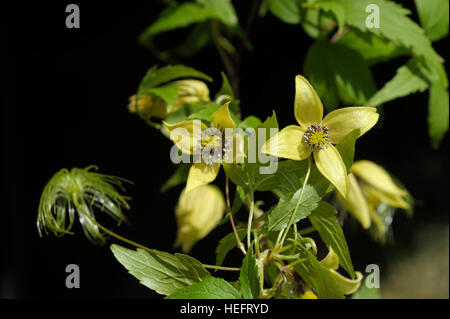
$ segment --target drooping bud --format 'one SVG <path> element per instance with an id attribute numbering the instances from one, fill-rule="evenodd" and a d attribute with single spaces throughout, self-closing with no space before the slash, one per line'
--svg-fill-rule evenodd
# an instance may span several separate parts
<path id="1" fill-rule="evenodd" d="M 215 228 L 221 220 L 225 210 L 225 202 L 222 194 L 216 186 L 210 185 L 204 185 L 191 190 L 186 194 L 184 190 L 181 194 L 175 211 L 177 220 L 178 230 L 175 246 L 181 246 L 183 252 L 188 253 L 195 244 L 195 243 L 209 234 L 209 232 Z"/>

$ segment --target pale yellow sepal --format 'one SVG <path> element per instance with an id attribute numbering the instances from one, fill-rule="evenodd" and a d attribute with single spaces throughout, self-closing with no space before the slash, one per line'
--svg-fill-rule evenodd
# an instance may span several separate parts
<path id="1" fill-rule="evenodd" d="M 353 174 L 348 174 L 349 184 L 349 191 L 347 199 L 342 198 L 338 192 L 338 198 L 345 207 L 360 223 L 364 229 L 368 229 L 371 224 L 371 220 L 368 205 L 361 189 L 358 184 L 357 180 Z"/>
<path id="2" fill-rule="evenodd" d="M 329 269 L 333 270 L 337 270 L 339 266 L 339 258 L 338 256 L 331 247 L 329 247 L 329 251 L 326 257 L 320 261 L 320 264 Z"/>
<path id="3" fill-rule="evenodd" d="M 374 208 L 378 205 L 381 200 L 391 206 L 404 209 L 409 209 L 410 205 L 405 201 L 401 195 L 394 194 L 381 191 L 369 184 L 362 183 L 361 188 L 366 197 L 368 201 L 374 202 Z"/>
<path id="4" fill-rule="evenodd" d="M 406 191 L 398 187 L 392 180 L 388 172 L 378 165 L 370 161 L 366 160 L 361 160 L 353 163 L 351 171 L 365 182 L 371 185 L 376 188 L 380 191 L 388 194 L 400 196 L 404 196 L 408 193 Z"/>
<path id="5" fill-rule="evenodd" d="M 178 228 L 177 238 L 175 245 L 180 246 L 184 253 L 189 253 L 194 244 L 199 240 L 203 238 L 212 230 L 216 227 L 222 218 L 225 210 L 225 202 L 222 194 L 217 187 L 210 185 L 204 185 L 194 189 L 188 193 L 184 190 L 181 194 L 175 210 Z"/>
<path id="6" fill-rule="evenodd" d="M 191 166 L 189 171 L 186 186 L 185 192 L 188 193 L 192 190 L 200 186 L 208 184 L 215 180 L 220 168 L 220 164 L 209 165 L 205 163 L 196 163 Z"/>
<path id="7" fill-rule="evenodd" d="M 318 124 L 321 122 L 323 115 L 323 105 L 318 95 L 307 79 L 300 75 L 295 76 L 295 98 L 294 111 L 295 117 L 297 121 L 302 127 L 306 129 L 313 124 Z"/>
<path id="8" fill-rule="evenodd" d="M 330 271 L 332 275 L 336 280 L 345 295 L 352 294 L 358 290 L 362 281 L 363 277 L 362 273 L 357 271 L 355 272 L 356 278 L 357 279 L 350 279 L 342 275 L 335 270 L 330 270 Z"/>
<path id="9" fill-rule="evenodd" d="M 324 177 L 328 179 L 336 188 L 343 198 L 346 199 L 348 194 L 349 186 L 349 182 L 345 165 L 339 153 L 335 147 L 330 144 L 328 147 L 320 150 L 314 150 L 313 155 L 318 169 Z"/>
<path id="10" fill-rule="evenodd" d="M 236 128 L 236 124 L 235 123 L 232 119 L 229 110 L 229 106 L 230 102 L 227 102 L 214 113 L 213 112 L 212 118 L 213 126 L 221 130 L 222 130 L 226 128 L 230 128 L 234 129 Z"/>
<path id="11" fill-rule="evenodd" d="M 336 144 L 340 143 L 346 135 L 347 135 L 355 129 L 361 130 L 359 136 L 361 136 L 369 130 L 377 123 L 379 116 L 376 108 L 370 107 L 345 107 L 333 111 L 326 115 L 322 122 L 323 125 L 329 128 L 329 135 L 331 143 Z"/>
<path id="12" fill-rule="evenodd" d="M 201 144 L 201 135 L 203 130 L 208 127 L 199 120 L 187 120 L 172 124 L 169 124 L 163 121 L 164 126 L 168 132 L 171 139 L 183 153 L 189 154 L 193 154 L 195 149 L 199 148 Z"/>
<path id="13" fill-rule="evenodd" d="M 306 158 L 311 154 L 311 150 L 306 144 L 303 139 L 305 131 L 304 129 L 296 125 L 290 125 L 281 130 L 278 134 L 273 136 L 262 146 L 260 151 L 263 153 L 268 154 L 279 157 L 284 158 L 295 160 L 302 160 Z"/>

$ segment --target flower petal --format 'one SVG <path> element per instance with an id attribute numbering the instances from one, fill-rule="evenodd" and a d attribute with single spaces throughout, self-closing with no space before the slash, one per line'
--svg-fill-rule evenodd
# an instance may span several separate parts
<path id="1" fill-rule="evenodd" d="M 305 131 L 304 129 L 298 126 L 294 125 L 290 125 L 281 130 L 277 135 L 273 136 L 262 146 L 261 151 L 262 153 L 269 154 L 275 156 L 296 160 L 302 160 L 306 158 L 311 154 L 311 150 L 306 144 L 303 138 Z"/>
<path id="2" fill-rule="evenodd" d="M 351 169 L 352 173 L 363 180 L 364 182 L 369 184 L 381 191 L 388 194 L 396 196 L 404 196 L 408 193 L 405 190 L 400 188 L 396 185 L 394 183 L 388 172 L 378 165 L 373 162 L 366 160 L 361 160 L 353 163 Z"/>
<path id="3" fill-rule="evenodd" d="M 381 201 L 385 202 L 391 206 L 401 208 L 406 210 L 410 208 L 410 205 L 403 199 L 401 195 L 397 195 L 381 191 L 379 189 L 375 188 L 371 185 L 366 183 L 362 183 L 362 187 L 361 188 L 363 192 L 367 199 L 374 203 L 379 203 Z M 373 205 L 375 207 L 378 205 Z"/>
<path id="4" fill-rule="evenodd" d="M 171 139 L 183 153 L 189 154 L 193 154 L 195 149 L 201 146 L 201 135 L 203 130 L 208 127 L 199 120 L 187 120 L 173 124 L 169 124 L 163 121 L 164 126 L 169 134 Z"/>
<path id="5" fill-rule="evenodd" d="M 361 224 L 364 229 L 368 229 L 371 224 L 371 220 L 368 205 L 361 190 L 355 177 L 352 173 L 348 175 L 349 183 L 349 192 L 346 200 L 338 193 L 338 199 L 346 208 Z"/>
<path id="6" fill-rule="evenodd" d="M 214 112 L 212 116 L 212 120 L 214 127 L 218 128 L 219 129 L 230 128 L 234 129 L 236 128 L 236 124 L 235 123 L 232 119 L 229 110 L 229 106 L 230 102 L 228 102 L 225 104 L 215 112 Z"/>
<path id="7" fill-rule="evenodd" d="M 337 270 L 339 267 L 339 258 L 330 245 L 329 247 L 329 252 L 326 257 L 321 260 L 320 263 L 320 264 L 329 269 L 333 270 Z"/>
<path id="8" fill-rule="evenodd" d="M 220 168 L 220 164 L 209 165 L 205 163 L 196 163 L 191 166 L 188 176 L 186 186 L 185 192 L 187 193 L 193 189 L 199 186 L 208 184 L 213 181 L 214 181 L 218 173 Z"/>
<path id="9" fill-rule="evenodd" d="M 341 275 L 341 274 L 334 270 L 330 270 L 331 273 L 334 278 L 341 288 L 343 292 L 345 295 L 352 294 L 358 290 L 360 286 L 363 276 L 359 271 L 355 272 L 357 278 L 353 280 L 345 277 Z"/>
<path id="10" fill-rule="evenodd" d="M 348 178 L 345 165 L 339 153 L 333 145 L 329 144 L 328 147 L 320 150 L 313 150 L 314 158 L 318 169 L 324 177 L 328 179 L 336 188 L 342 196 L 346 199 L 348 194 L 349 184 Z"/>
<path id="11" fill-rule="evenodd" d="M 296 88 L 295 97 L 294 111 L 295 117 L 297 121 L 303 128 L 307 128 L 313 124 L 318 124 L 321 122 L 323 115 L 323 106 L 321 101 L 319 97 L 314 89 L 308 81 L 301 75 L 297 75 L 295 79 L 295 84 Z"/>
<path id="12" fill-rule="evenodd" d="M 326 115 L 321 124 L 329 128 L 329 134 L 330 140 L 333 144 L 337 144 L 348 134 L 355 129 L 360 129 L 360 137 L 374 126 L 377 122 L 379 117 L 376 108 L 370 107 L 348 107 L 335 110 Z"/>

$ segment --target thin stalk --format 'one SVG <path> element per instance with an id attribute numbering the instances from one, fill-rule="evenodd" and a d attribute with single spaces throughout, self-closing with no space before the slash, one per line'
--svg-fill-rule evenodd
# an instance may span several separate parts
<path id="1" fill-rule="evenodd" d="M 303 195 L 308 181 L 309 179 L 311 168 L 311 157 L 308 157 L 308 169 L 303 183 L 301 192 L 296 204 L 296 206 L 292 214 L 287 227 L 284 232 L 280 244 L 281 248 L 287 236 L 289 229 L 291 226 L 294 220 L 297 211 L 302 200 Z M 295 236 L 296 238 L 296 233 Z"/>
<path id="2" fill-rule="evenodd" d="M 100 224 L 94 219 L 90 215 L 83 211 L 84 215 L 93 223 L 104 232 L 117 239 L 131 245 L 145 250 L 152 254 L 162 256 L 169 259 L 177 261 L 178 259 L 175 257 L 168 256 L 168 255 L 153 249 L 147 247 L 138 243 L 121 236 L 112 231 Z M 241 268 L 229 267 L 225 267 L 206 264 L 202 264 L 203 267 L 208 268 L 220 270 L 235 271 L 239 271 Z"/>
<path id="3" fill-rule="evenodd" d="M 225 181 L 225 190 L 226 196 L 227 212 L 229 216 L 230 222 L 232 226 L 233 232 L 235 236 L 237 244 L 237 247 L 242 251 L 244 255 L 246 255 L 246 251 L 242 242 L 241 242 L 239 237 L 237 231 L 232 213 L 231 208 L 229 196 L 229 179 L 227 175 L 226 174 Z"/>
<path id="4" fill-rule="evenodd" d="M 247 229 L 247 248 L 250 249 L 251 242 L 251 238 L 250 233 L 251 235 L 251 229 L 253 221 L 254 209 L 255 204 L 254 203 L 254 197 L 253 190 L 250 190 L 250 206 L 248 222 Z"/>

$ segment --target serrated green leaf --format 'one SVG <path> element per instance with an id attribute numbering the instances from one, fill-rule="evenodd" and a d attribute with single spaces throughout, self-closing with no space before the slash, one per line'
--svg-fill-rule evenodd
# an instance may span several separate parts
<path id="1" fill-rule="evenodd" d="M 218 245 L 216 248 L 216 265 L 220 266 L 221 265 L 222 265 L 225 258 L 229 251 L 237 246 L 236 238 L 234 233 L 230 233 L 224 237 L 220 240 Z M 237 231 L 238 236 L 241 241 L 245 238 L 246 234 L 246 229 L 244 228 L 238 228 Z"/>
<path id="2" fill-rule="evenodd" d="M 203 7 L 202 5 L 194 3 L 184 3 L 177 6 L 171 7 L 164 10 L 155 22 L 150 25 L 147 29 L 143 31 L 139 37 L 139 42 L 142 44 L 146 43 L 150 38 L 160 33 L 180 28 L 186 27 L 192 24 L 202 22 L 214 18 L 219 18 L 221 14 L 215 10 Z"/>
<path id="3" fill-rule="evenodd" d="M 166 86 L 168 87 L 163 87 L 151 88 L 142 90 L 137 94 L 143 94 L 154 95 L 160 98 L 167 103 L 167 110 L 169 113 L 172 109 L 178 97 L 177 87 L 175 86 Z"/>
<path id="4" fill-rule="evenodd" d="M 404 55 L 408 55 L 412 52 L 403 47 L 397 45 L 385 39 L 368 32 L 362 32 L 356 29 L 350 29 L 347 33 L 340 38 L 337 43 L 350 48 L 358 52 L 367 63 L 369 66 L 377 63 L 386 61 Z"/>
<path id="5" fill-rule="evenodd" d="M 180 289 L 166 297 L 166 299 L 242 299 L 239 293 L 230 283 L 220 278 L 210 277 L 200 282 L 194 284 Z"/>
<path id="6" fill-rule="evenodd" d="M 320 299 L 344 299 L 344 294 L 341 288 L 332 275 L 329 269 L 320 264 L 316 257 L 301 243 L 298 243 L 297 247 L 301 258 L 305 258 L 307 260 L 294 266 L 294 268 L 304 281 L 305 280 L 315 291 Z"/>
<path id="7" fill-rule="evenodd" d="M 177 186 L 186 182 L 189 171 L 191 165 L 186 163 L 182 163 L 177 166 L 177 167 L 175 171 L 165 183 L 161 186 L 160 191 L 162 194 L 173 187 Z"/>
<path id="8" fill-rule="evenodd" d="M 345 136 L 345 137 L 340 143 L 336 145 L 337 150 L 338 150 L 345 165 L 347 170 L 348 174 L 350 173 L 350 169 L 353 163 L 355 150 L 355 143 L 360 133 L 360 129 L 356 129 L 351 132 Z"/>
<path id="9" fill-rule="evenodd" d="M 316 41 L 309 49 L 305 60 L 304 69 L 305 74 L 323 101 L 324 105 L 329 111 L 339 106 L 339 101 L 346 105 L 364 105 L 367 101 L 376 91 L 375 83 L 371 72 L 366 62 L 358 52 L 350 48 L 321 39 Z"/>
<path id="10" fill-rule="evenodd" d="M 408 62 L 408 64 L 403 66 L 398 69 L 396 75 L 389 81 L 375 94 L 371 97 L 367 104 L 371 106 L 377 106 L 400 97 L 403 97 L 416 92 L 423 92 L 430 86 L 420 70 L 418 59 L 414 58 Z"/>
<path id="11" fill-rule="evenodd" d="M 249 248 L 246 255 L 243 260 L 240 270 L 239 283 L 240 281 L 241 292 L 244 299 L 259 299 L 261 292 L 260 280 L 258 272 L 258 268 L 255 255 L 254 255 L 252 247 Z"/>
<path id="12" fill-rule="evenodd" d="M 166 295 L 172 294 L 179 289 L 199 282 L 210 277 L 210 273 L 204 269 L 203 265 L 198 261 L 191 257 L 183 254 L 177 254 L 173 255 L 165 252 L 155 251 L 159 254 L 152 254 L 142 249 L 133 250 L 125 248 L 116 244 L 112 244 L 111 249 L 116 259 L 135 277 L 145 286 L 161 294 Z"/>
<path id="13" fill-rule="evenodd" d="M 306 185 L 301 201 L 296 211 L 294 211 L 297 206 L 298 200 L 302 190 L 300 187 L 292 196 L 286 196 L 282 197 L 276 207 L 273 209 L 268 217 L 268 231 L 278 231 L 286 228 L 292 215 L 294 214 L 293 224 L 307 217 L 313 210 L 317 208 L 320 198 L 314 188 L 309 185 Z"/>
<path id="14" fill-rule="evenodd" d="M 212 116 L 221 106 L 221 105 L 216 103 L 212 103 L 207 105 L 203 108 L 198 111 L 188 116 L 189 119 L 194 119 L 201 120 L 209 122 L 212 121 Z"/>
<path id="15" fill-rule="evenodd" d="M 300 6 L 301 0 L 268 0 L 268 5 L 270 12 L 282 21 L 289 24 L 296 24 L 300 23 L 301 19 L 301 11 Z"/>
<path id="16" fill-rule="evenodd" d="M 433 148 L 437 149 L 439 146 L 449 127 L 449 99 L 448 90 L 438 83 L 433 83 L 430 88 L 429 95 L 429 108 L 428 113 L 429 135 L 430 136 Z"/>
<path id="17" fill-rule="evenodd" d="M 212 81 L 212 78 L 202 72 L 196 70 L 190 67 L 182 65 L 168 65 L 159 69 L 155 66 L 154 66 L 148 70 L 146 74 L 142 80 L 139 86 L 138 94 L 142 91 L 147 89 L 152 88 L 171 81 L 182 78 L 199 78 L 208 81 Z"/>
<path id="18" fill-rule="evenodd" d="M 426 36 L 432 41 L 437 41 L 444 37 L 448 34 L 449 26 L 449 0 L 415 0 L 415 2 L 420 22 L 425 31 Z"/>
<path id="19" fill-rule="evenodd" d="M 341 227 L 340 226 L 335 215 L 336 211 L 334 207 L 327 202 L 321 201 L 318 206 L 308 217 L 311 223 L 318 232 L 321 238 L 325 244 L 332 247 L 332 248 L 338 256 L 340 265 L 349 273 L 352 278 L 355 278 L 355 274 L 349 251 L 345 237 Z"/>

